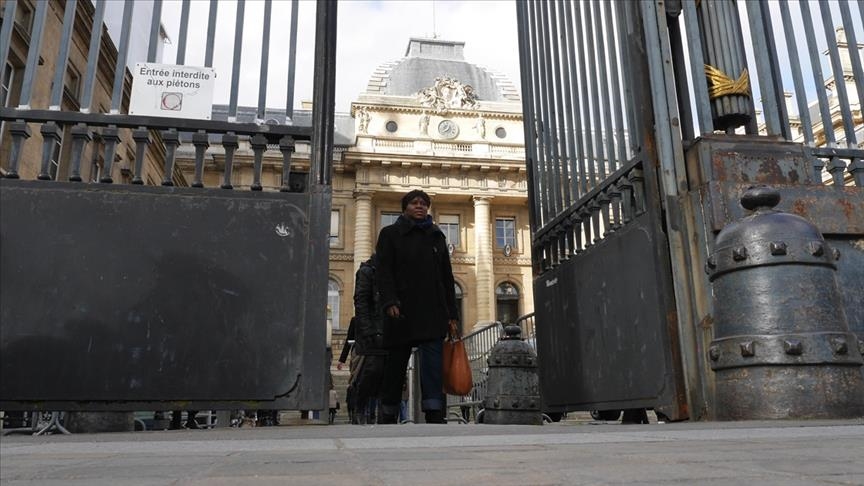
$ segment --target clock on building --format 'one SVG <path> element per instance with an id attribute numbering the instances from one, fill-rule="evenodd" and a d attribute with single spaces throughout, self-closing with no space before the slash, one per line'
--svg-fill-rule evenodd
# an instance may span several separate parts
<path id="1" fill-rule="evenodd" d="M 444 120 L 439 123 L 438 127 L 438 131 L 440 135 L 444 138 L 448 139 L 452 139 L 456 137 L 459 132 L 459 128 L 457 124 L 451 120 Z"/>

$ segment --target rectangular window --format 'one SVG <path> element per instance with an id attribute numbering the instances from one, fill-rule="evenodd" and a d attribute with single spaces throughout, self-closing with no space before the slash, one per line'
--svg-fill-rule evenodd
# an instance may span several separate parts
<path id="1" fill-rule="evenodd" d="M 397 220 L 401 213 L 395 212 L 381 212 L 381 229 L 392 224 Z"/>
<path id="2" fill-rule="evenodd" d="M 448 244 L 453 244 L 457 249 L 460 245 L 460 236 L 459 215 L 441 215 L 438 220 L 437 223 L 445 236 Z"/>
<path id="3" fill-rule="evenodd" d="M 331 210 L 329 242 L 329 247 L 336 247 L 341 245 L 340 234 L 340 210 Z"/>
<path id="4" fill-rule="evenodd" d="M 64 89 L 67 95 L 77 102 L 80 98 L 81 94 L 81 76 L 77 69 L 70 64 L 67 67 L 64 80 Z"/>
<path id="5" fill-rule="evenodd" d="M 22 2 L 19 2 L 16 9 L 15 16 L 15 24 L 29 36 L 32 30 L 33 22 L 33 12 L 27 5 Z"/>
<path id="6" fill-rule="evenodd" d="M 500 217 L 495 219 L 496 237 L 496 247 L 503 248 L 507 245 L 514 249 L 516 248 L 515 218 L 511 217 Z"/>

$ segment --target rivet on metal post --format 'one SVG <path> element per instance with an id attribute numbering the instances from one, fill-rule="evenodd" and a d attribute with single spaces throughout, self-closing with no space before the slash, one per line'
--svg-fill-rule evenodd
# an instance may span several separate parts
<path id="1" fill-rule="evenodd" d="M 775 242 L 770 242 L 770 251 L 771 255 L 776 256 L 780 256 L 788 254 L 787 247 L 787 243 L 780 241 Z"/>
<path id="2" fill-rule="evenodd" d="M 740 343 L 740 349 L 742 357 L 751 357 L 755 356 L 755 343 L 752 341 L 747 341 Z"/>
<path id="3" fill-rule="evenodd" d="M 822 242 L 816 241 L 808 243 L 808 248 L 811 254 L 818 257 L 824 255 L 824 246 Z"/>
<path id="4" fill-rule="evenodd" d="M 848 354 L 848 344 L 846 339 L 840 337 L 836 337 L 831 339 L 831 343 L 834 353 L 840 355 L 844 355 Z"/>
<path id="5" fill-rule="evenodd" d="M 791 355 L 799 355 L 803 354 L 803 344 L 798 340 L 788 339 L 783 341 L 784 349 L 785 353 Z"/>
<path id="6" fill-rule="evenodd" d="M 711 346 L 709 349 L 709 357 L 712 361 L 716 361 L 719 360 L 720 355 L 720 351 L 719 347 L 715 345 L 716 346 Z"/>
<path id="7" fill-rule="evenodd" d="M 839 249 L 835 248 L 833 248 L 831 249 L 833 258 L 835 261 L 839 260 L 841 254 L 840 253 Z"/>
<path id="8" fill-rule="evenodd" d="M 748 256 L 747 248 L 742 246 L 743 247 L 738 247 L 733 249 L 733 260 L 737 262 L 746 260 Z"/>

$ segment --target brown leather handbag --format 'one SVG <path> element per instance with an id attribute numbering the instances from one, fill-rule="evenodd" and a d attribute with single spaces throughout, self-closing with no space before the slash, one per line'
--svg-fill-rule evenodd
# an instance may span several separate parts
<path id="1" fill-rule="evenodd" d="M 444 392 L 451 395 L 466 395 L 470 393 L 473 387 L 473 382 L 472 373 L 464 342 L 460 334 L 456 325 L 451 325 L 447 336 L 445 339 L 443 351 L 443 384 Z"/>

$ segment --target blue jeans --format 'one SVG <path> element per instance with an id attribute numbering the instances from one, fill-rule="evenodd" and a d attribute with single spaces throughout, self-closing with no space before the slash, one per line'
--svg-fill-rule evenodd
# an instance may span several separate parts
<path id="1" fill-rule="evenodd" d="M 444 410 L 445 396 L 443 392 L 443 339 L 437 339 L 420 344 L 418 348 L 421 394 L 421 407 L 423 411 L 436 410 Z M 406 369 L 411 353 L 411 345 L 391 348 L 385 366 L 380 396 L 382 413 L 396 416 L 399 412 Z"/>

